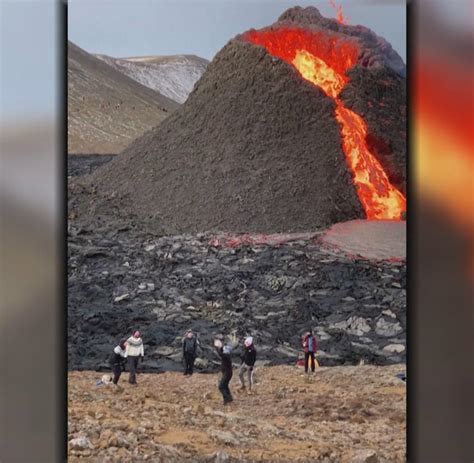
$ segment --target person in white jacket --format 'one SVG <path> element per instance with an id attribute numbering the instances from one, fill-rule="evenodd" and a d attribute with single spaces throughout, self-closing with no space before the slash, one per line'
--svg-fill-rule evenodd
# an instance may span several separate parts
<path id="1" fill-rule="evenodd" d="M 143 342 L 140 336 L 140 332 L 138 330 L 134 332 L 132 336 L 128 338 L 127 342 L 125 355 L 127 358 L 127 362 L 129 370 L 129 378 L 128 382 L 135 385 L 137 384 L 136 379 L 136 374 L 140 357 L 143 362 L 144 353 L 144 349 Z"/>

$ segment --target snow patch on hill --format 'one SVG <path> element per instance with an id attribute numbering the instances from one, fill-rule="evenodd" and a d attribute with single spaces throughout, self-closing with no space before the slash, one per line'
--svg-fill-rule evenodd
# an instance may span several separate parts
<path id="1" fill-rule="evenodd" d="M 208 61 L 202 58 L 192 55 L 157 56 L 153 56 L 122 58 L 115 58 L 104 55 L 94 55 L 121 72 L 145 86 L 157 91 L 179 103 L 184 103 L 195 84 L 200 78 L 207 67 Z"/>

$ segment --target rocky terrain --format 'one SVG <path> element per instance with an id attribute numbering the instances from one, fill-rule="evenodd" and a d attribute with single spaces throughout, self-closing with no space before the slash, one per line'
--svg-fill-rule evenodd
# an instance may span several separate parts
<path id="1" fill-rule="evenodd" d="M 116 154 L 128 145 L 131 141 L 162 121 L 180 105 L 158 92 L 144 86 L 83 50 L 71 42 L 68 42 L 68 154 Z"/>
<path id="2" fill-rule="evenodd" d="M 216 386 L 218 374 L 184 376 L 179 373 L 138 374 L 138 387 L 129 386 L 124 376 L 118 386 L 95 386 L 101 375 L 93 372 L 70 372 L 68 376 L 68 435 L 69 461 L 110 462 L 114 461 L 191 462 L 284 462 L 288 461 L 330 463 L 396 463 L 405 461 L 406 415 L 406 383 L 394 375 L 406 372 L 404 364 L 385 367 L 366 366 L 319 368 L 311 379 L 306 378 L 298 368 L 285 366 L 258 368 L 255 373 L 256 385 L 252 393 L 238 391 L 238 379 L 235 373 L 230 385 L 235 401 L 225 408 Z"/>
<path id="3" fill-rule="evenodd" d="M 217 369 L 211 343 L 214 334 L 235 332 L 239 337 L 250 333 L 256 338 L 262 363 L 295 363 L 299 353 L 299 335 L 311 325 L 316 329 L 321 348 L 320 361 L 322 365 L 357 364 L 361 359 L 381 364 L 405 361 L 406 327 L 406 269 L 403 251 L 403 237 L 397 230 L 393 249 L 382 247 L 377 261 L 375 242 L 381 239 L 372 230 L 381 228 L 385 235 L 392 231 L 382 222 L 369 222 L 367 239 L 375 245 L 363 247 L 371 259 L 358 258 L 354 252 L 362 249 L 359 241 L 349 241 L 352 256 L 341 252 L 341 225 L 334 226 L 327 234 L 322 230 L 296 235 L 265 235 L 256 239 L 249 235 L 240 238 L 210 233 L 194 235 L 160 236 L 157 232 L 133 221 L 105 220 L 100 217 L 72 218 L 68 228 L 68 271 L 69 369 L 108 369 L 106 361 L 114 344 L 138 325 L 144 334 L 147 353 L 144 368 L 149 371 L 177 370 L 181 368 L 180 338 L 189 326 L 198 331 L 202 346 L 197 366 L 203 372 Z M 74 157 L 69 163 L 69 176 L 97 169 L 98 163 L 88 157 Z M 365 229 L 363 221 L 343 228 L 342 236 L 355 238 L 347 231 Z M 74 205 L 76 189 L 70 188 L 69 201 Z M 396 260 L 380 260 L 397 254 L 401 255 Z M 282 333 L 281 326 L 289 327 Z"/>
<path id="4" fill-rule="evenodd" d="M 195 84 L 202 75 L 208 65 L 208 61 L 195 55 L 148 56 L 141 57 L 119 58 L 115 58 L 105 55 L 94 55 L 124 74 L 135 80 L 145 86 L 157 91 L 163 95 L 179 103 L 184 103 Z"/>
<path id="5" fill-rule="evenodd" d="M 299 341 L 301 333 L 311 326 L 317 330 L 321 365 L 357 364 L 361 359 L 378 364 L 400 363 L 405 360 L 406 312 L 406 270 L 404 262 L 374 261 L 353 258 L 322 247 L 316 231 L 311 239 L 291 241 L 277 245 L 245 245 L 235 248 L 217 245 L 211 234 L 160 236 L 125 222 L 101 224 L 98 220 L 91 228 L 70 223 L 68 233 L 68 348 L 70 369 L 108 369 L 105 361 L 120 338 L 137 328 L 143 332 L 146 354 L 144 367 L 147 372 L 181 368 L 181 337 L 186 329 L 192 328 L 198 332 L 202 344 L 197 366 L 200 371 L 215 371 L 217 367 L 211 343 L 215 334 L 253 335 L 258 348 L 260 362 L 275 364 L 294 364 L 300 351 Z"/>

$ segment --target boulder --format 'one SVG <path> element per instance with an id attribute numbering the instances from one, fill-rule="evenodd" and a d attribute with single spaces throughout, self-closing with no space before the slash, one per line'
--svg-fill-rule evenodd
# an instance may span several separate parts
<path id="1" fill-rule="evenodd" d="M 69 441 L 69 445 L 72 450 L 77 450 L 94 449 L 94 447 L 90 440 L 86 437 L 84 436 L 80 436 Z"/>
<path id="2" fill-rule="evenodd" d="M 395 336 L 403 331 L 403 329 L 398 321 L 394 322 L 393 321 L 389 321 L 382 317 L 377 322 L 375 329 L 376 334 L 380 336 L 387 337 L 391 337 Z"/>

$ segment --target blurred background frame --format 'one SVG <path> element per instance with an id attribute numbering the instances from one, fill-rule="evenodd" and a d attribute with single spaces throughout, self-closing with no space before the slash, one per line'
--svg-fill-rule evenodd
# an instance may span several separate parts
<path id="1" fill-rule="evenodd" d="M 66 246 L 66 127 L 65 94 L 66 3 L 52 0 L 28 1 L 0 0 L 1 36 L 0 205 L 1 269 L 0 354 L 0 462 L 40 462 L 63 461 L 66 457 Z M 473 420 L 474 288 L 474 145 L 473 13 L 472 1 L 427 1 L 409 2 L 409 13 L 410 147 L 408 236 L 409 296 L 408 398 L 409 462 L 464 462 L 474 460 Z"/>

